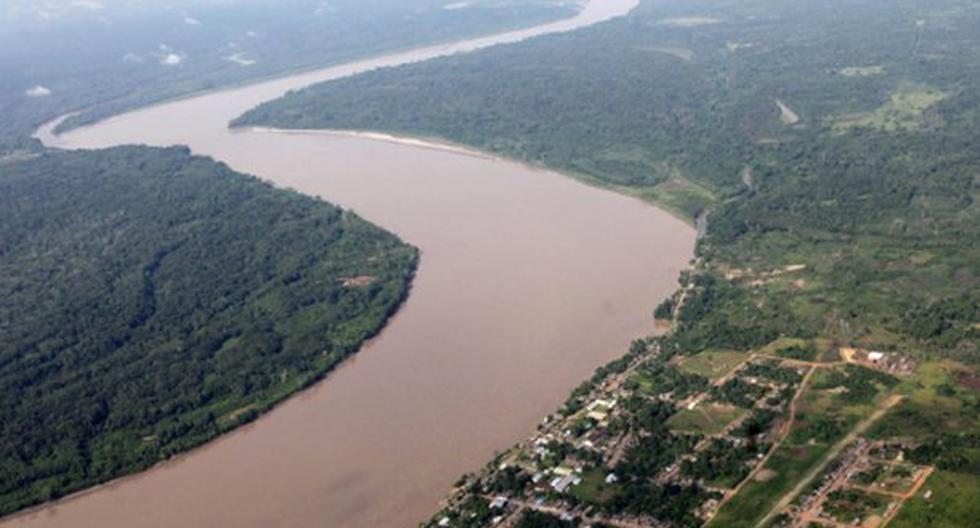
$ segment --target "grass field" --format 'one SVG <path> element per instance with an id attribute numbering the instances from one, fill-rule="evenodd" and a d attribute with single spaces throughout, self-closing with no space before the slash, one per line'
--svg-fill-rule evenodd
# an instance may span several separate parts
<path id="1" fill-rule="evenodd" d="M 876 66 L 852 67 L 846 67 L 839 70 L 836 73 L 841 76 L 848 77 L 865 77 L 877 75 L 882 75 L 886 73 L 886 69 L 880 65 L 874 65 Z"/>
<path id="2" fill-rule="evenodd" d="M 615 494 L 618 487 L 616 484 L 607 484 L 605 481 L 606 473 L 598 469 L 594 469 L 586 472 L 582 475 L 582 481 L 579 485 L 575 486 L 570 489 L 571 494 L 584 503 L 593 504 L 601 504 L 607 501 Z"/>
<path id="3" fill-rule="evenodd" d="M 709 435 L 714 435 L 722 433 L 727 425 L 746 414 L 747 410 L 731 405 L 713 404 L 703 404 L 691 410 L 685 409 L 672 416 L 667 422 L 672 430 L 680 432 Z"/>
<path id="4" fill-rule="evenodd" d="M 980 488 L 980 476 L 942 471 L 937 471 L 929 479 L 918 494 L 907 502 L 899 513 L 889 525 L 890 528 L 971 528 L 976 526 L 980 515 L 980 499 L 975 491 Z M 924 495 L 931 491 L 930 499 L 925 499 Z"/>
<path id="5" fill-rule="evenodd" d="M 683 358 L 678 362 L 678 366 L 682 371 L 703 376 L 713 381 L 721 377 L 730 371 L 747 358 L 749 354 L 742 352 L 714 350 L 705 351 L 693 356 Z"/>
<path id="6" fill-rule="evenodd" d="M 734 498 L 725 504 L 708 526 L 718 528 L 751 528 L 764 516 L 783 495 L 790 491 L 803 475 L 820 460 L 830 446 L 819 444 L 801 446 L 780 446 L 765 465 L 767 477 L 764 481 L 752 481 L 746 484 Z"/>
<path id="7" fill-rule="evenodd" d="M 912 85 L 906 85 L 893 92 L 886 103 L 871 112 L 864 112 L 840 116 L 834 120 L 832 127 L 835 132 L 842 133 L 854 128 L 867 128 L 884 132 L 913 131 L 921 129 L 923 113 L 935 104 L 947 98 L 950 94 L 934 88 Z"/>

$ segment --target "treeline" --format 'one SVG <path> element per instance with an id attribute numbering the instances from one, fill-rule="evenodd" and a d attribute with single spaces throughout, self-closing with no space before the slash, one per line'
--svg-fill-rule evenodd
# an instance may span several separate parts
<path id="1" fill-rule="evenodd" d="M 183 150 L 128 147 L 92 152 L 49 152 L 29 161 L 0 165 L 0 475 L 0 513 L 6 513 L 144 468 L 250 420 L 285 397 L 317 380 L 376 333 L 405 298 L 417 259 L 417 251 L 351 213 L 293 192 L 283 191 Z M 370 284 L 354 287 L 342 279 L 370 276 Z"/>

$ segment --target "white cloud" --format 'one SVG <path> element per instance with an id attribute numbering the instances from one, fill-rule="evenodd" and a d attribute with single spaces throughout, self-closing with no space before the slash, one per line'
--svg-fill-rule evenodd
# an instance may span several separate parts
<path id="1" fill-rule="evenodd" d="M 37 85 L 25 91 L 25 95 L 29 97 L 44 97 L 49 95 L 52 93 L 51 90 L 46 87 L 39 85 Z"/>
<path id="2" fill-rule="evenodd" d="M 167 53 L 162 59 L 161 57 L 160 63 L 163 65 L 172 66 L 181 64 L 183 60 L 183 57 L 175 53 Z"/>
<path id="3" fill-rule="evenodd" d="M 101 2 L 94 0 L 74 0 L 69 4 L 73 7 L 83 8 L 95 11 L 96 10 L 101 10 L 105 8 L 105 5 Z"/>
<path id="4" fill-rule="evenodd" d="M 225 58 L 225 60 L 238 64 L 242 66 L 249 66 L 254 65 L 257 61 L 253 59 L 248 58 L 242 53 L 236 53 Z"/>
<path id="5" fill-rule="evenodd" d="M 190 25 L 200 25 L 200 21 L 194 18 L 189 16 L 185 16 L 184 21 L 185 24 Z"/>

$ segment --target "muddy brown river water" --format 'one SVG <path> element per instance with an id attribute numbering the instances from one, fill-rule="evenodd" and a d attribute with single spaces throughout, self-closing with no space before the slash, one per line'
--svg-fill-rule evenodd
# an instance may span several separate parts
<path id="1" fill-rule="evenodd" d="M 557 408 L 570 390 L 600 365 L 624 353 L 631 339 L 651 332 L 650 310 L 676 287 L 677 275 L 692 255 L 695 233 L 691 227 L 640 201 L 594 188 L 554 173 L 453 148 L 331 133 L 227 130 L 226 123 L 249 108 L 293 88 L 382 66 L 404 63 L 587 25 L 629 12 L 637 0 L 595 0 L 577 18 L 502 35 L 391 55 L 143 109 L 55 138 L 48 127 L 38 132 L 49 144 L 69 148 L 92 148 L 131 143 L 158 145 L 185 144 L 242 171 L 352 209 L 422 249 L 421 264 L 409 300 L 381 335 L 319 384 L 296 396 L 253 423 L 167 463 L 0 523 L 6 527 L 412 527 L 432 513 L 456 477 L 529 434 L 542 417 Z"/>

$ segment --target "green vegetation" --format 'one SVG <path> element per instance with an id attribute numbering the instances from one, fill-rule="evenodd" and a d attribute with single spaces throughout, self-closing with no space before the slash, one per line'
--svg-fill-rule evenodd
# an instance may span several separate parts
<path id="1" fill-rule="evenodd" d="M 814 467 L 827 452 L 828 447 L 824 445 L 809 445 L 797 446 L 780 446 L 773 454 L 765 466 L 757 475 L 759 477 L 747 483 L 739 493 L 720 510 L 709 526 L 731 528 L 750 528 L 755 526 L 757 521 L 769 512 L 770 508 L 802 478 L 810 468 Z"/>
<path id="2" fill-rule="evenodd" d="M 882 515 L 890 501 L 880 495 L 867 493 L 852 489 L 840 489 L 830 493 L 824 506 L 824 511 L 838 521 L 845 524 L 851 524 L 861 521 L 871 515 Z"/>
<path id="3" fill-rule="evenodd" d="M 660 362 L 651 362 L 641 366 L 630 380 L 628 385 L 629 389 L 635 387 L 644 393 L 652 395 L 670 392 L 675 399 L 681 399 L 708 387 L 708 380 L 700 375 L 684 372 L 684 370 L 673 365 Z"/>
<path id="4" fill-rule="evenodd" d="M 703 451 L 699 452 L 694 460 L 685 460 L 681 466 L 683 474 L 694 478 L 703 479 L 712 485 L 724 488 L 732 488 L 744 479 L 751 472 L 748 463 L 764 453 L 769 446 L 758 445 L 750 442 L 738 445 L 728 440 L 715 440 Z"/>
<path id="5" fill-rule="evenodd" d="M 965 528 L 974 527 L 980 517 L 980 503 L 977 499 L 977 491 L 980 487 L 980 477 L 976 473 L 970 474 L 936 471 L 927 481 L 917 496 L 909 500 L 889 526 L 893 528 Z M 930 496 L 927 500 L 924 496 L 926 492 L 930 492 Z"/>
<path id="6" fill-rule="evenodd" d="M 560 518 L 547 513 L 540 512 L 533 510 L 527 510 L 518 522 L 515 528 L 571 528 L 579 524 L 573 522 L 560 520 Z"/>
<path id="7" fill-rule="evenodd" d="M 850 405 L 869 404 L 883 390 L 895 386 L 899 380 L 887 374 L 856 365 L 847 365 L 843 368 L 825 371 L 816 377 L 812 386 L 814 390 L 839 390 L 840 394 L 834 398 L 836 404 Z"/>
<path id="8" fill-rule="evenodd" d="M 602 505 L 607 503 L 615 496 L 620 486 L 614 483 L 606 483 L 605 480 L 606 475 L 604 471 L 594 469 L 587 472 L 582 475 L 582 482 L 578 485 L 571 488 L 571 492 L 574 497 L 583 503 L 595 505 Z"/>
<path id="9" fill-rule="evenodd" d="M 703 404 L 693 409 L 684 409 L 672 416 L 667 422 L 671 429 L 677 432 L 684 432 L 693 434 L 712 435 L 721 434 L 730 423 L 746 414 L 745 410 L 734 406 L 733 405 L 711 404 Z"/>
<path id="10" fill-rule="evenodd" d="M 150 466 L 252 419 L 281 400 L 316 381 L 378 331 L 405 297 L 417 258 L 415 250 L 353 214 L 316 200 L 278 189 L 182 150 L 129 147 L 91 152 L 53 152 L 25 161 L 0 165 L 0 324 L 0 511 L 6 513 Z M 357 277 L 372 279 L 355 283 L 345 280 Z"/>
<path id="11" fill-rule="evenodd" d="M 806 386 L 798 401 L 796 416 L 789 434 L 784 441 L 775 451 L 757 475 L 766 476 L 748 482 L 741 491 L 720 510 L 711 525 L 729 527 L 752 526 L 767 514 L 777 501 L 792 490 L 801 479 L 825 460 L 832 446 L 841 440 L 860 420 L 869 416 L 874 407 L 870 404 L 877 392 L 873 386 L 871 395 L 862 393 L 862 399 L 858 402 L 850 401 L 844 385 L 852 380 L 862 379 L 865 384 L 871 384 L 866 380 L 885 375 L 863 368 L 846 365 L 817 373 L 810 384 Z M 762 415 L 759 420 L 773 420 L 773 416 Z M 767 426 L 763 423 L 759 430 L 765 430 Z"/>
<path id="12" fill-rule="evenodd" d="M 730 351 L 709 351 L 701 352 L 694 356 L 686 357 L 682 358 L 678 361 L 680 369 L 686 372 L 702 376 L 707 378 L 713 381 L 732 371 L 737 366 L 748 358 L 748 354 L 742 352 Z"/>
<path id="13" fill-rule="evenodd" d="M 834 118 L 831 126 L 836 132 L 843 133 L 851 129 L 864 128 L 885 132 L 914 131 L 924 128 L 927 124 L 923 118 L 926 111 L 934 105 L 948 97 L 947 93 L 926 87 L 908 86 L 901 86 L 891 95 L 886 103 L 873 111 L 845 115 Z"/>

